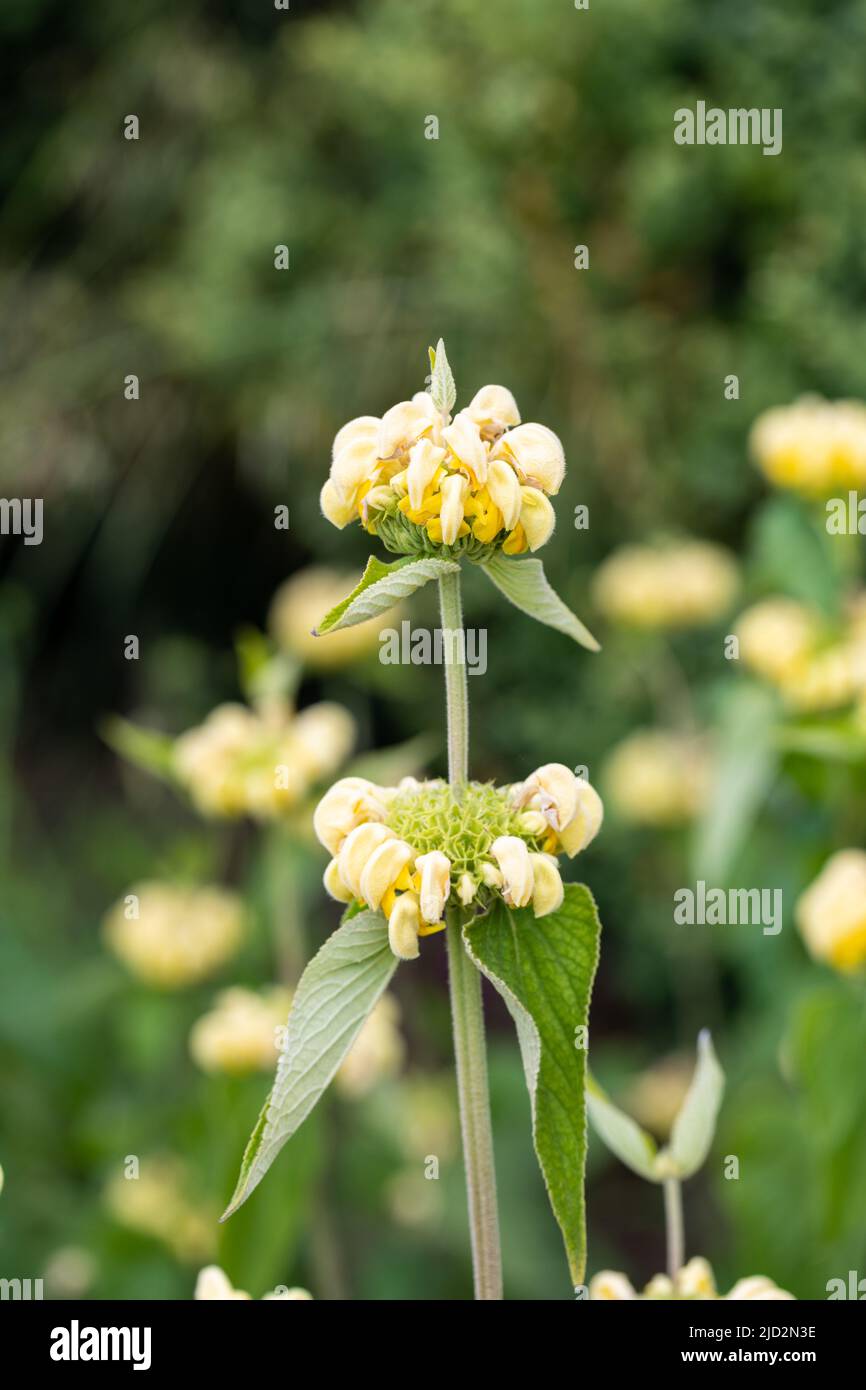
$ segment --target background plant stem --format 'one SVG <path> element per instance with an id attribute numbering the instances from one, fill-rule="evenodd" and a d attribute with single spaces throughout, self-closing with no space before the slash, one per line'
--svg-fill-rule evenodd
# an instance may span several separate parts
<path id="1" fill-rule="evenodd" d="M 449 966 L 449 981 L 462 1138 L 466 1179 L 475 1294 L 477 1300 L 498 1300 L 502 1298 L 501 1258 L 480 973 L 469 958 L 463 946 L 461 912 L 449 908 L 446 931 Z M 459 571 L 439 579 L 440 608 L 445 664 L 449 781 L 458 793 L 468 777 L 468 693 L 463 644 L 451 643 L 445 634 L 462 630 L 463 622 Z"/>
<path id="2" fill-rule="evenodd" d="M 669 1178 L 664 1181 L 664 1195 L 667 1253 L 667 1267 L 669 1277 L 673 1280 L 685 1261 L 683 1208 L 681 1182 L 675 1178 Z"/>

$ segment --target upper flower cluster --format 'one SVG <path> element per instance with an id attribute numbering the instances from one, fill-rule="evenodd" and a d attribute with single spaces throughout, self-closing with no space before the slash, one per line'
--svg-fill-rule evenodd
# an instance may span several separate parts
<path id="1" fill-rule="evenodd" d="M 562 851 L 571 857 L 587 846 L 600 829 L 603 812 L 601 800 L 591 785 L 562 764 L 548 764 L 536 770 L 525 782 L 503 788 L 470 782 L 457 792 L 441 781 L 420 782 L 406 777 L 393 789 L 355 777 L 342 779 L 328 791 L 315 810 L 314 825 L 318 838 L 333 857 L 323 876 L 327 890 L 336 900 L 381 909 L 388 918 L 391 949 L 403 960 L 418 956 L 418 938 L 443 929 L 446 905 L 485 908 L 497 895 L 512 907 L 531 906 L 537 918 L 556 910 L 563 901 L 563 887 L 555 856 Z"/>
<path id="2" fill-rule="evenodd" d="M 389 409 L 382 417 L 362 416 L 345 424 L 334 440 L 330 475 L 321 492 L 321 506 L 325 517 L 340 529 L 357 517 L 369 533 L 379 535 L 388 549 L 398 553 L 438 553 L 442 548 L 473 554 L 496 547 L 511 555 L 539 549 L 551 535 L 555 520 L 549 497 L 558 493 L 565 473 L 564 452 L 559 438 L 543 424 L 521 422 L 514 396 L 503 386 L 487 385 L 455 416 L 437 407 L 432 394 L 423 391 Z"/>
<path id="3" fill-rule="evenodd" d="M 826 496 L 838 489 L 857 488 L 866 484 L 866 406 L 856 401 L 829 402 L 817 396 L 806 396 L 790 405 L 771 409 L 759 417 L 752 428 L 750 446 L 757 465 L 772 483 L 808 496 Z"/>

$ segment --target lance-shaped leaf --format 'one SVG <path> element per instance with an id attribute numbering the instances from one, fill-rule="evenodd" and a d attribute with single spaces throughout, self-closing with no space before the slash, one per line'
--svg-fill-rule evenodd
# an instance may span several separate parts
<path id="1" fill-rule="evenodd" d="M 440 338 L 435 350 L 429 349 L 432 375 L 431 373 L 430 391 L 435 407 L 444 415 L 449 415 L 456 400 L 456 388 L 452 372 L 447 357 L 443 340 Z"/>
<path id="2" fill-rule="evenodd" d="M 718 1113 L 724 1091 L 725 1077 L 715 1053 L 709 1031 L 704 1029 L 698 1037 L 698 1061 L 689 1089 L 673 1124 L 670 1141 L 665 1154 L 673 1166 L 676 1176 L 683 1179 L 690 1177 L 703 1165 L 713 1141 Z"/>
<path id="3" fill-rule="evenodd" d="M 104 741 L 112 750 L 131 764 L 152 775 L 169 781 L 174 779 L 174 740 L 170 735 L 147 729 L 115 716 L 107 719 L 101 724 L 100 732 Z"/>
<path id="4" fill-rule="evenodd" d="M 655 1168 L 657 1154 L 657 1146 L 653 1138 L 630 1117 L 613 1103 L 591 1075 L 587 1077 L 587 1108 L 592 1127 L 610 1150 L 627 1166 L 640 1176 L 650 1181 L 659 1181 Z"/>
<path id="5" fill-rule="evenodd" d="M 498 552 L 479 565 L 499 590 L 512 604 L 532 618 L 563 633 L 590 651 L 600 651 L 600 645 L 586 627 L 558 596 L 547 580 L 541 560 L 510 558 Z"/>
<path id="6" fill-rule="evenodd" d="M 597 962 L 600 926 L 594 901 L 587 887 L 567 884 L 561 909 L 537 920 L 530 909 L 511 909 L 499 901 L 481 921 L 464 928 L 464 941 L 471 957 L 500 993 L 515 1020 L 530 1099 L 535 1150 L 555 1216 L 563 1237 L 573 1284 L 583 1281 L 585 1258 L 584 1174 L 586 1151 L 585 1079 L 586 1075 L 586 1033 L 591 989 Z"/>
<path id="7" fill-rule="evenodd" d="M 697 1065 L 688 1091 L 673 1124 L 669 1144 L 660 1151 L 650 1135 L 615 1105 L 591 1076 L 587 1082 L 587 1105 L 591 1125 L 610 1150 L 627 1166 L 646 1180 L 660 1183 L 669 1178 L 688 1179 L 701 1167 L 707 1156 L 713 1139 L 718 1111 L 724 1088 L 724 1075 L 715 1054 L 709 1032 L 705 1030 L 699 1035 Z"/>
<path id="8" fill-rule="evenodd" d="M 363 577 L 349 595 L 333 608 L 321 622 L 316 630 L 316 635 L 320 636 L 367 621 L 386 611 L 413 592 L 433 580 L 459 569 L 458 563 L 430 557 L 417 559 L 407 555 L 391 563 L 382 562 L 375 557 L 369 557 Z"/>
<path id="9" fill-rule="evenodd" d="M 223 1220 L 239 1207 L 259 1183 L 282 1148 L 315 1106 L 355 1041 L 362 1026 L 393 976 L 397 961 L 389 947 L 387 922 L 381 913 L 363 910 L 345 922 L 324 944 L 307 967 L 295 993 L 272 1091 L 262 1110 L 244 1154 L 237 1186 Z"/>

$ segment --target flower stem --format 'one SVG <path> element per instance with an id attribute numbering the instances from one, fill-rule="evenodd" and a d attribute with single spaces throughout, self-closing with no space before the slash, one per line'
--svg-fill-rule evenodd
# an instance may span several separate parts
<path id="1" fill-rule="evenodd" d="M 494 1159 L 488 1085 L 481 977 L 463 945 L 461 913 L 454 908 L 446 911 L 450 993 L 461 1126 L 467 1189 L 475 1296 L 479 1300 L 502 1300 L 502 1277 Z M 461 787 L 468 777 L 468 696 L 462 632 L 462 610 L 459 571 L 439 579 L 440 606 L 445 662 L 449 781 L 453 788 Z"/>
<path id="2" fill-rule="evenodd" d="M 675 1178 L 667 1178 L 664 1182 L 664 1197 L 667 1251 L 667 1267 L 669 1276 L 672 1280 L 683 1266 L 685 1260 L 683 1208 L 681 1182 Z"/>
<path id="3" fill-rule="evenodd" d="M 461 787 L 468 778 L 469 717 L 467 679 L 463 641 L 463 620 L 459 570 L 442 576 L 439 580 L 439 589 L 442 639 L 445 661 L 446 700 L 449 782 L 454 787 Z"/>

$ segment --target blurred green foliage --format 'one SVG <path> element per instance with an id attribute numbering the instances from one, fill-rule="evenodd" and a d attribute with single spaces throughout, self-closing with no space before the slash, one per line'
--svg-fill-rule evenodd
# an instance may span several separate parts
<path id="1" fill-rule="evenodd" d="M 468 622 L 489 629 L 489 673 L 471 684 L 474 775 L 511 780 L 550 759 L 595 770 L 618 738 L 669 713 L 662 650 L 605 630 L 588 599 L 592 567 L 622 541 L 682 530 L 716 538 L 741 554 L 746 598 L 778 590 L 834 607 L 843 579 L 808 508 L 767 494 L 744 448 L 755 414 L 804 390 L 866 397 L 865 0 L 606 0 L 583 12 L 521 0 L 361 0 L 274 11 L 254 1 L 76 7 L 54 0 L 6 0 L 0 18 L 5 53 L 0 370 L 0 493 L 45 498 L 45 543 L 34 549 L 3 539 L 0 560 L 0 1123 L 2 1273 L 35 1276 L 68 1246 L 92 1255 L 91 1295 L 189 1297 L 198 1263 L 113 1220 L 103 1192 L 126 1154 L 182 1155 L 194 1201 L 218 1211 L 266 1086 L 197 1075 L 185 1043 L 213 988 L 163 998 L 128 980 L 100 945 L 100 917 L 135 879 L 175 870 L 228 880 L 249 894 L 256 928 L 225 982 L 266 983 L 274 972 L 262 837 L 202 826 L 160 787 L 118 766 L 96 729 L 111 711 L 175 734 L 237 691 L 231 642 L 241 625 L 263 624 L 270 596 L 284 576 L 312 560 L 361 568 L 369 547 L 359 529 L 339 534 L 317 514 L 333 433 L 350 416 L 381 411 L 423 385 L 428 344 L 445 337 L 462 402 L 488 380 L 511 386 L 525 418 L 543 420 L 563 437 L 570 466 L 545 560 L 550 579 L 605 643 L 597 658 L 507 610 L 476 574 L 466 577 Z M 832 849 L 861 842 L 866 785 L 862 763 L 790 753 L 769 769 L 727 866 L 730 881 L 783 888 L 786 927 L 773 939 L 750 927 L 673 929 L 671 894 L 695 875 L 689 836 L 609 824 L 579 869 L 598 897 L 605 934 L 593 1014 L 593 1067 L 611 1088 L 710 1025 L 729 1081 L 714 1157 L 685 1191 L 689 1248 L 715 1261 L 721 1286 L 761 1271 L 804 1298 L 866 1263 L 864 997 L 810 962 L 792 926 L 794 898 Z M 414 1220 L 388 1196 L 403 1167 L 400 1086 L 353 1105 L 336 1101 L 302 1134 L 245 1211 L 214 1236 L 212 1254 L 256 1297 L 274 1282 L 307 1282 L 318 1296 L 464 1298 L 469 1285 L 459 1156 L 447 1161 L 433 1210 Z M 566 1272 L 532 1157 L 526 1099 L 509 1021 L 491 1000 L 494 1098 L 508 1289 L 515 1298 L 569 1297 Z M 304 679 L 300 698 L 337 697 L 356 713 L 367 749 L 442 728 L 440 672 L 370 663 L 361 670 Z M 664 1264 L 658 1198 L 591 1144 L 589 1268 L 622 1267 L 639 1283 Z M 398 975 L 412 1075 L 446 1075 L 451 1058 L 442 961 L 434 946 Z M 673 110 L 695 102 L 784 109 L 784 154 L 768 160 L 756 148 L 677 148 L 672 139 Z M 737 678 L 721 657 L 725 626 L 672 642 L 700 723 L 721 722 Z M 319 857 L 303 860 L 310 947 L 335 919 L 315 888 Z M 413 620 L 436 622 L 429 590 L 413 601 Z M 723 1181 L 721 1156 L 740 1155 L 740 1181 Z M 122 659 L 128 632 L 140 635 L 141 661 Z M 140 375 L 141 400 L 124 400 L 126 374 Z M 126 114 L 140 117 L 139 141 L 122 139 Z M 285 243 L 292 268 L 274 271 L 274 246 Z M 278 504 L 291 509 L 289 533 L 272 526 Z M 723 398 L 728 373 L 740 376 L 740 400 Z M 590 270 L 574 269 L 574 247 L 589 246 Z M 589 506 L 589 530 L 571 526 L 577 504 Z M 439 141 L 423 138 L 429 113 L 439 116 Z"/>

